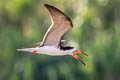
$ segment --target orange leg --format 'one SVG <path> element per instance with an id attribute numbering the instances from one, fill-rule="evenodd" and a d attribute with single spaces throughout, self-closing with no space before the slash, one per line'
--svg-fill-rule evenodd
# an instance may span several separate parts
<path id="1" fill-rule="evenodd" d="M 36 54 L 38 52 L 36 51 L 32 51 L 32 53 Z"/>

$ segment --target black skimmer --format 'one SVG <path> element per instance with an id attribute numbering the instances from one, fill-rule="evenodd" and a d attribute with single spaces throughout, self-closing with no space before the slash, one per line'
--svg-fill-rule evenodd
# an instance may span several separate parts
<path id="1" fill-rule="evenodd" d="M 49 13 L 52 23 L 48 30 L 47 31 L 44 37 L 42 42 L 34 44 L 32 44 L 34 45 L 28 48 L 18 49 L 16 50 L 21 51 L 25 51 L 35 53 L 39 53 L 48 55 L 53 56 L 60 56 L 67 55 L 71 55 L 76 59 L 80 61 L 81 63 L 85 65 L 85 63 L 74 53 L 78 53 L 83 54 L 87 56 L 87 54 L 86 54 L 80 50 L 79 50 L 74 47 L 72 47 L 68 46 L 64 47 L 60 44 L 65 41 L 63 40 L 61 40 L 64 34 L 70 30 L 70 28 L 71 30 L 73 26 L 71 21 L 70 18 L 61 11 L 58 9 L 52 6 L 47 4 L 43 4 L 44 6 L 45 7 L 46 7 Z"/>

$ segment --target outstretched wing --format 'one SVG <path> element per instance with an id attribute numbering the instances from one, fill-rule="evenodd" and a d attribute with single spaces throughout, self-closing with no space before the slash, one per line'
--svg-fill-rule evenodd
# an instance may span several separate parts
<path id="1" fill-rule="evenodd" d="M 72 28 L 72 23 L 69 17 L 64 14 L 63 12 L 56 8 L 52 6 L 47 4 L 42 4 L 48 9 L 48 13 L 49 12 L 52 23 L 45 35 L 42 42 L 42 45 L 50 46 L 54 46 L 59 47 L 62 36 Z"/>

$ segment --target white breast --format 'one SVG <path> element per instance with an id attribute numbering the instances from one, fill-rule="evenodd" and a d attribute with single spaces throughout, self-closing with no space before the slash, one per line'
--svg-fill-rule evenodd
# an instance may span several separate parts
<path id="1" fill-rule="evenodd" d="M 38 52 L 36 53 L 39 53 L 48 55 L 57 56 L 57 55 L 59 56 L 62 55 L 60 56 L 65 55 L 72 55 L 72 52 L 76 49 L 67 50 L 63 51 L 65 50 L 60 50 L 60 49 L 53 46 L 45 46 L 41 47 L 38 47 L 34 49 Z"/>
<path id="2" fill-rule="evenodd" d="M 36 51 L 36 53 L 44 54 L 53 56 L 57 56 L 68 55 L 72 55 L 72 53 L 75 49 L 76 48 L 69 50 L 62 50 L 53 46 L 41 46 L 43 47 L 30 48 L 16 49 L 19 51 L 24 51 L 31 52 Z"/>

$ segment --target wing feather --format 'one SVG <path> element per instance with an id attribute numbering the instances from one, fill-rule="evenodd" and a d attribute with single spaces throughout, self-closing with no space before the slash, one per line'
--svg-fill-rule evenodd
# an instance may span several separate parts
<path id="1" fill-rule="evenodd" d="M 72 23 L 69 17 L 64 14 L 63 12 L 56 8 L 52 6 L 47 4 L 42 4 L 48 9 L 48 13 L 49 12 L 52 23 L 45 35 L 42 42 L 42 45 L 53 46 L 59 47 L 61 39 L 65 33 L 69 31 L 72 27 Z"/>

